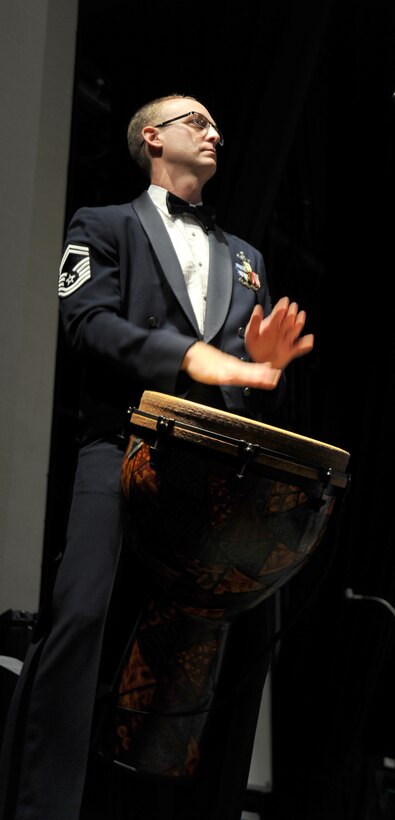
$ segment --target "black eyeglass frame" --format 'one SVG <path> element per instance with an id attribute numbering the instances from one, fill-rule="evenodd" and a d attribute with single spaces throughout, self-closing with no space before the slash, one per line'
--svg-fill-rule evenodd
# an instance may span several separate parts
<path id="1" fill-rule="evenodd" d="M 154 126 L 155 128 L 167 126 L 171 123 L 192 115 L 203 118 L 206 122 L 208 126 L 203 126 L 202 129 L 203 130 L 207 127 L 211 126 L 217 133 L 219 137 L 218 144 L 222 147 L 224 143 L 224 138 L 221 132 L 215 124 L 210 121 L 207 117 L 199 112 L 192 111 L 179 115 L 168 120 L 158 123 Z M 140 144 L 141 148 L 144 144 L 144 140 Z M 200 127 L 198 123 L 194 123 L 199 127 Z"/>

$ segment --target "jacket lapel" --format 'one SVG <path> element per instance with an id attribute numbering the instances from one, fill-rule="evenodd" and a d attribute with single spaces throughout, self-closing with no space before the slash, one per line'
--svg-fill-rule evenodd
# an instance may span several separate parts
<path id="1" fill-rule="evenodd" d="M 174 293 L 180 305 L 198 336 L 200 335 L 195 315 L 190 301 L 182 271 L 178 259 L 161 218 L 147 193 L 145 192 L 134 201 L 132 205 L 152 246 L 168 282 Z M 223 231 L 217 226 L 215 233 L 209 232 L 209 270 L 207 300 L 207 307 L 205 320 L 204 341 L 208 342 L 212 340 L 224 324 L 229 308 L 232 292 L 232 285 L 233 277 L 231 256 L 228 244 Z"/>
<path id="2" fill-rule="evenodd" d="M 200 335 L 195 315 L 189 297 L 181 267 L 162 220 L 148 194 L 145 192 L 134 201 L 132 206 L 137 214 L 144 230 L 147 235 L 165 275 L 167 280 L 179 303 L 198 336 Z"/>
<path id="3" fill-rule="evenodd" d="M 223 231 L 217 227 L 214 235 L 210 231 L 209 238 L 210 257 L 206 314 L 205 318 L 204 341 L 209 342 L 214 338 L 224 324 L 229 308 L 231 299 L 233 276 L 231 256 L 228 244 Z"/>

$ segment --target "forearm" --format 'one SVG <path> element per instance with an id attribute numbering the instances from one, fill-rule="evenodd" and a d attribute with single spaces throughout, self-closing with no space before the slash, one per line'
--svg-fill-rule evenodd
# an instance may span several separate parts
<path id="1" fill-rule="evenodd" d="M 248 386 L 265 390 L 273 390 L 277 385 L 281 375 L 281 370 L 272 368 L 268 363 L 245 362 L 235 356 L 231 355 L 203 342 L 198 341 L 186 350 L 181 367 L 194 381 L 210 385 Z"/>
<path id="2" fill-rule="evenodd" d="M 175 387 L 185 353 L 195 340 L 191 337 L 170 330 L 157 328 L 153 330 L 148 330 L 126 320 L 114 313 L 102 310 L 77 321 L 74 327 L 66 324 L 65 329 L 67 341 L 74 352 L 89 367 L 90 362 L 101 363 L 106 370 L 120 375 L 125 382 L 136 386 L 143 385 L 149 389 L 172 393 Z"/>

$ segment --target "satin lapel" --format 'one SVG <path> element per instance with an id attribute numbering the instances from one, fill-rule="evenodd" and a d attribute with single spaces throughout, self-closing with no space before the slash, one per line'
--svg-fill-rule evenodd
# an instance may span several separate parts
<path id="1" fill-rule="evenodd" d="M 217 227 L 214 235 L 210 231 L 209 238 L 210 258 L 206 314 L 205 318 L 204 341 L 209 342 L 214 338 L 224 323 L 228 312 L 232 293 L 232 284 L 233 280 L 232 263 L 229 247 L 223 232 Z"/>
<path id="2" fill-rule="evenodd" d="M 133 202 L 132 206 L 136 212 L 152 246 L 168 282 L 178 301 L 197 334 L 200 335 L 195 315 L 189 297 L 181 267 L 171 241 L 168 235 L 161 218 L 147 193 L 143 193 L 140 197 Z"/>

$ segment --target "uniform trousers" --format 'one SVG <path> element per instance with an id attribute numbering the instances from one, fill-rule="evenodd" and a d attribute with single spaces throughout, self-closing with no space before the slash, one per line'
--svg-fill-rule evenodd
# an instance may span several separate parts
<path id="1" fill-rule="evenodd" d="M 54 585 L 50 628 L 33 637 L 10 708 L 5 731 L 0 771 L 0 820 L 80 820 L 94 724 L 94 715 L 103 654 L 103 643 L 117 571 L 123 537 L 120 483 L 123 448 L 109 441 L 98 441 L 80 448 L 65 550 Z M 219 712 L 213 723 L 210 750 L 197 783 L 185 788 L 161 788 L 126 780 L 124 805 L 102 815 L 102 805 L 97 816 L 124 817 L 133 820 L 149 820 L 153 818 L 203 820 L 240 820 L 256 723 L 268 660 L 262 653 L 271 633 L 270 607 L 265 603 L 241 617 L 232 629 L 230 651 L 224 675 L 225 687 L 218 697 L 227 699 L 239 679 L 249 678 L 249 685 Z M 135 605 L 130 607 L 135 619 L 142 601 L 136 592 Z M 134 595 L 133 584 L 128 581 L 128 594 Z M 122 784 L 114 782 L 116 790 L 122 793 Z"/>
<path id="2" fill-rule="evenodd" d="M 105 623 L 122 543 L 120 478 L 123 450 L 116 442 L 98 440 L 80 448 L 65 549 L 55 580 L 50 617 L 51 624 L 46 634 L 33 638 L 11 703 L 4 736 L 0 775 L 0 820 L 78 820 L 84 786 Z"/>

